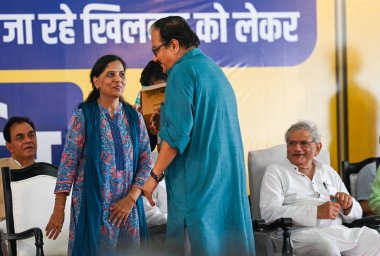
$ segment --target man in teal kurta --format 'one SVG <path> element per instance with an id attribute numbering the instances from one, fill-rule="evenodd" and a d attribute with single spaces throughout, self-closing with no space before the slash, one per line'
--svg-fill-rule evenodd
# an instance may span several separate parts
<path id="1" fill-rule="evenodd" d="M 176 16 L 164 18 L 155 22 L 152 27 L 152 50 L 155 55 L 154 60 L 160 62 L 164 71 L 168 73 L 165 102 L 161 109 L 160 128 L 159 134 L 163 141 L 159 156 L 150 177 L 142 189 L 148 198 L 165 170 L 168 198 L 168 219 L 166 240 L 169 246 L 183 245 L 186 231 L 190 241 L 192 255 L 255 255 L 252 227 L 246 190 L 246 182 L 242 141 L 237 113 L 237 106 L 233 89 L 221 69 L 198 49 L 199 39 L 182 18 Z"/>

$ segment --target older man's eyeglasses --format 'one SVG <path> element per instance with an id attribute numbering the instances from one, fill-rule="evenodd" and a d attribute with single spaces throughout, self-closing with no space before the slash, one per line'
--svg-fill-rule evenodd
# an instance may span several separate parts
<path id="1" fill-rule="evenodd" d="M 165 46 L 167 46 L 167 44 L 166 43 L 162 43 L 162 44 L 156 47 L 152 47 L 152 51 L 155 56 L 157 57 L 158 52 L 160 49 L 161 48 Z"/>
<path id="2" fill-rule="evenodd" d="M 297 147 L 297 145 L 301 145 L 299 146 L 304 149 L 310 148 L 311 144 L 316 142 L 314 141 L 297 141 L 289 140 L 291 141 L 287 141 L 287 146 L 293 148 Z"/>

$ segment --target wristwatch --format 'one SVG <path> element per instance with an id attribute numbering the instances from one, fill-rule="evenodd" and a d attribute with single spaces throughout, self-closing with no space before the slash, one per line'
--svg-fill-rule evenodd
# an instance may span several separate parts
<path id="1" fill-rule="evenodd" d="M 160 175 L 159 176 L 154 173 L 153 171 L 153 169 L 150 173 L 151 176 L 158 182 L 162 181 L 164 177 L 164 173 L 163 173 Z"/>

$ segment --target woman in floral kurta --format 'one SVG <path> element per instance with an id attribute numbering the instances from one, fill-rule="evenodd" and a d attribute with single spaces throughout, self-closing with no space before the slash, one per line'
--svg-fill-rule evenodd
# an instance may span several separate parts
<path id="1" fill-rule="evenodd" d="M 113 108 L 111 114 L 107 105 L 102 102 L 102 94 L 110 94 L 119 100 L 120 95 L 114 91 L 120 90 L 120 80 L 126 80 L 123 73 L 125 65 L 117 59 L 109 63 L 101 73 L 106 73 L 102 82 L 102 75 L 98 75 L 99 79 L 92 85 L 101 93 L 97 102 L 99 108 L 101 148 L 100 156 L 101 188 L 101 220 L 98 238 L 98 253 L 110 255 L 124 248 L 138 248 L 140 243 L 139 217 L 135 203 L 141 192 L 140 188 L 148 178 L 151 166 L 149 139 L 142 116 L 138 114 L 139 133 L 138 137 L 139 152 L 137 170 L 133 180 L 133 149 L 130 132 L 130 125 L 122 103 L 112 104 Z M 59 170 L 55 192 L 59 203 L 61 199 L 60 195 L 68 195 L 72 186 L 72 203 L 68 255 L 72 255 L 79 215 L 81 209 L 83 186 L 85 181 L 84 176 L 86 157 L 86 147 L 95 138 L 89 138 L 86 142 L 86 129 L 83 109 L 79 108 L 72 116 L 71 123 L 67 136 Z M 53 218 L 62 207 L 56 203 L 53 215 L 46 229 L 50 237 L 54 237 L 54 233 L 61 229 L 59 217 Z M 118 68 L 119 72 L 120 77 L 116 77 Z M 58 219 L 58 228 L 54 221 Z M 95 87 L 100 83 L 99 88 Z M 122 85 L 124 89 L 125 81 Z"/>

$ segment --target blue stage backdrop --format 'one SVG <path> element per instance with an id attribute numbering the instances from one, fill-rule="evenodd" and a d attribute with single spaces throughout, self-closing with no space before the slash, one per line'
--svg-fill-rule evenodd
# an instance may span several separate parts
<path id="1" fill-rule="evenodd" d="M 7 118 L 13 116 L 28 116 L 34 122 L 37 133 L 38 146 L 37 159 L 39 161 L 49 162 L 58 165 L 60 161 L 61 154 L 63 149 L 63 143 L 66 136 L 69 122 L 72 114 L 79 102 L 83 100 L 82 92 L 80 88 L 74 84 L 70 83 L 55 83 L 53 84 L 47 83 L 45 84 L 0 84 L 0 126 L 2 131 Z M 0 157 L 10 156 L 5 146 L 0 146 Z M 1 144 L 5 145 L 3 140 Z M 1 140 L 3 136 L 1 132 Z"/>
<path id="2" fill-rule="evenodd" d="M 290 66 L 300 64 L 311 54 L 316 42 L 316 0 L 263 0 L 250 1 L 234 0 L 213 1 L 199 0 L 191 1 L 137 0 L 123 1 L 119 0 L 99 1 L 35 1 L 5 0 L 0 2 L 0 56 L 12 56 L 12 58 L 0 58 L 0 69 L 79 69 L 90 68 L 97 57 L 111 52 L 121 56 L 128 61 L 129 68 L 141 68 L 151 58 L 149 32 L 150 25 L 157 19 L 170 15 L 178 15 L 184 17 L 189 22 L 202 41 L 202 50 L 224 67 L 246 66 L 251 67 L 280 66 Z"/>
<path id="3" fill-rule="evenodd" d="M 57 70 L 89 69 L 100 56 L 111 53 L 119 55 L 126 60 L 129 68 L 142 68 L 152 57 L 149 28 L 156 19 L 172 15 L 179 15 L 187 20 L 201 40 L 201 49 L 223 67 L 282 67 L 299 65 L 311 55 L 315 46 L 317 34 L 316 11 L 316 0 L 254 0 L 250 1 L 236 0 L 209 1 L 205 0 L 182 1 L 174 0 L 131 0 L 85 1 L 69 0 L 65 1 L 33 0 L 28 1 L 16 0 L 1 0 L 0 5 L 0 70 L 21 72 L 27 70 L 34 70 L 46 72 Z M 49 83 L 19 83 L 0 83 L 0 131 L 7 119 L 13 115 L 29 116 L 36 123 L 39 145 L 38 160 L 49 161 L 58 166 L 70 117 L 75 108 L 83 99 L 83 85 L 68 83 L 56 83 L 54 79 Z M 0 143 L 0 157 L 8 156 L 4 141 L 1 134 Z"/>

